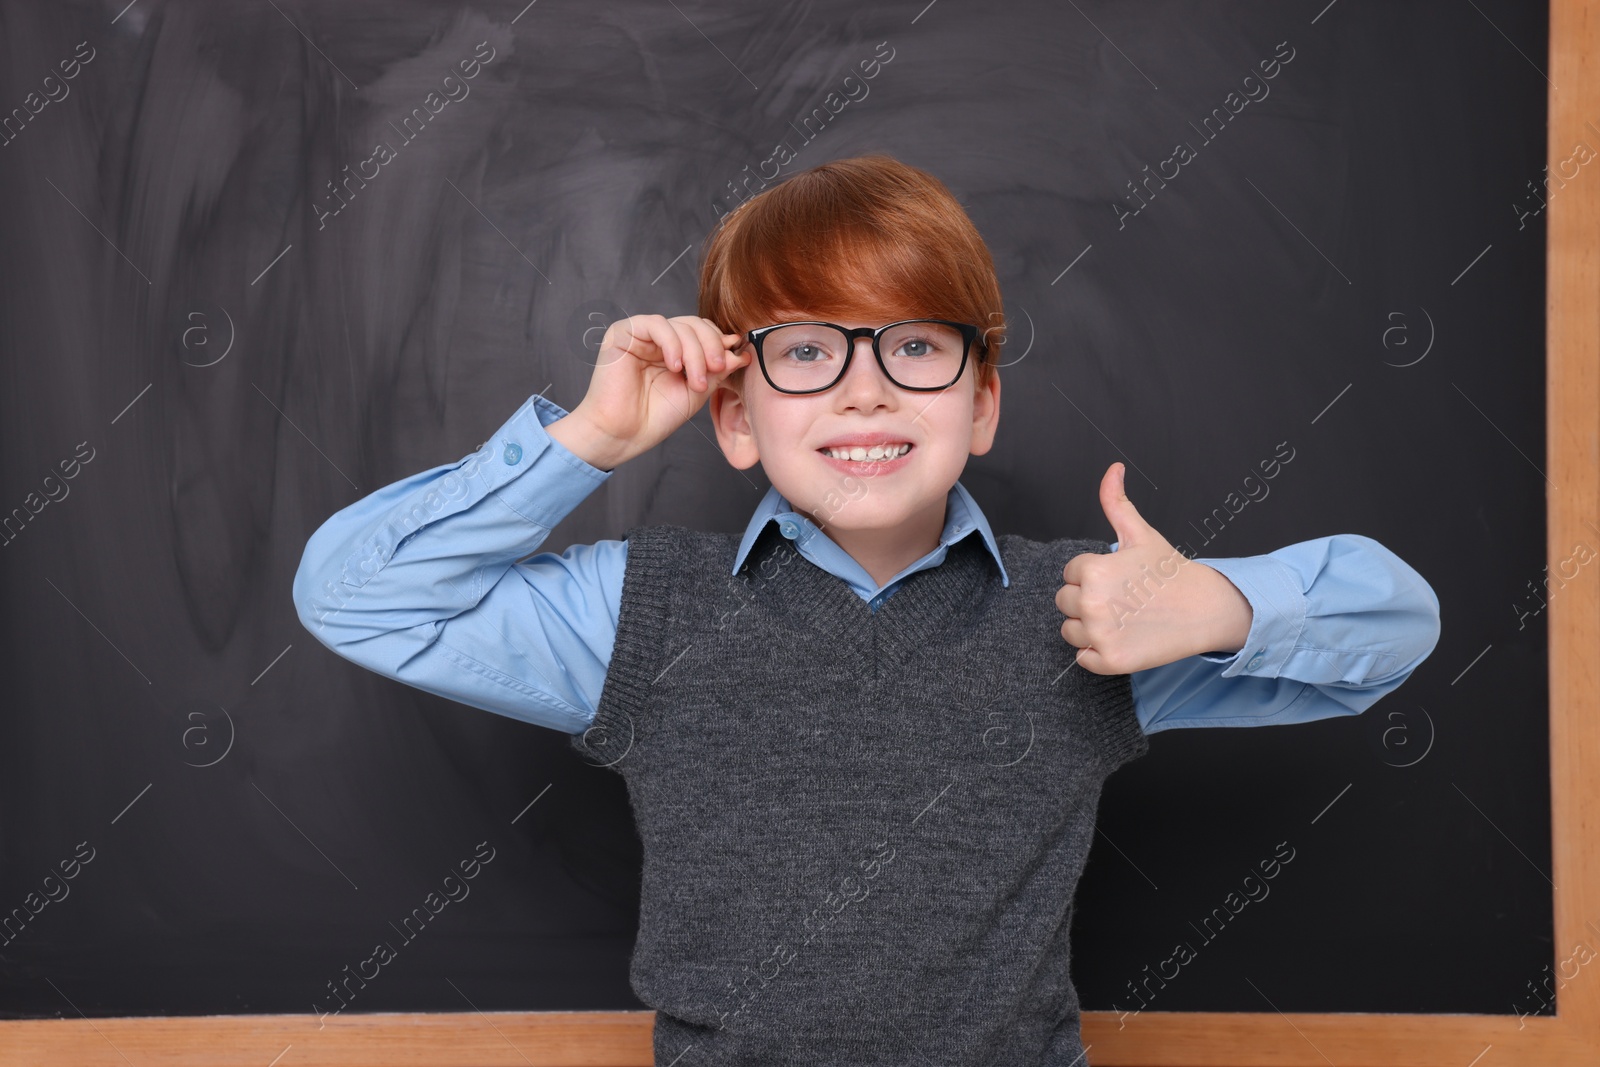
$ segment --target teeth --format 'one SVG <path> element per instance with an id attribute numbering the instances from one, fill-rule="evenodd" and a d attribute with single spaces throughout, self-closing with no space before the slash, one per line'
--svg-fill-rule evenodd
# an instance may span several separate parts
<path id="1" fill-rule="evenodd" d="M 858 446 L 850 448 L 827 448 L 823 450 L 829 456 L 836 459 L 860 461 L 892 459 L 904 454 L 911 449 L 910 442 L 879 446 L 873 446 L 869 449 Z"/>

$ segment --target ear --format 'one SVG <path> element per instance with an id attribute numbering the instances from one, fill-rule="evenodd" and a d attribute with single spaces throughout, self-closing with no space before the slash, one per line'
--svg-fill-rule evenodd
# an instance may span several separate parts
<path id="1" fill-rule="evenodd" d="M 710 414 L 720 447 L 731 465 L 738 470 L 747 469 L 758 462 L 759 456 L 749 417 L 749 409 L 744 399 L 742 375 L 750 372 L 748 365 L 740 375 L 741 379 L 737 388 L 726 380 L 719 383 L 709 399 Z"/>
<path id="2" fill-rule="evenodd" d="M 972 434 L 969 452 L 974 455 L 981 455 L 989 451 L 995 438 L 999 417 L 1001 388 L 999 375 L 992 367 L 986 383 L 976 387 L 974 396 Z"/>

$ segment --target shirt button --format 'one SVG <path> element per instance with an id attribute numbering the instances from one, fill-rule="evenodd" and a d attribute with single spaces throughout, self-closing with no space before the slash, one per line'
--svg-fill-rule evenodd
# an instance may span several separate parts
<path id="1" fill-rule="evenodd" d="M 798 524 L 791 520 L 784 520 L 780 525 L 780 531 L 785 538 L 793 540 L 798 536 L 799 530 Z"/>
<path id="2" fill-rule="evenodd" d="M 1258 650 L 1246 665 L 1246 669 L 1255 669 L 1259 664 L 1264 654 L 1264 650 Z"/>
<path id="3" fill-rule="evenodd" d="M 503 454 L 504 462 L 508 465 L 516 465 L 522 456 L 522 449 L 516 442 L 511 442 L 506 444 Z"/>

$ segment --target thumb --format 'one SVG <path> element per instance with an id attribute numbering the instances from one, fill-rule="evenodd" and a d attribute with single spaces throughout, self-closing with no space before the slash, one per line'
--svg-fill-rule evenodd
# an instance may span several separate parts
<path id="1" fill-rule="evenodd" d="M 1125 464 L 1119 462 L 1111 465 L 1102 480 L 1100 488 L 1100 501 L 1104 512 L 1115 532 L 1119 550 L 1154 539 L 1161 539 L 1159 534 L 1144 520 L 1126 494 L 1125 487 Z"/>

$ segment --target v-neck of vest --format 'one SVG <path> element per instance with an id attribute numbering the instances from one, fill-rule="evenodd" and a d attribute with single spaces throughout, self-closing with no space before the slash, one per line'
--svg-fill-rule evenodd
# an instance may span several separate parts
<path id="1" fill-rule="evenodd" d="M 999 573 L 976 531 L 950 546 L 941 564 L 914 572 L 873 612 L 868 603 L 843 580 L 803 557 L 769 524 L 746 559 L 759 575 L 761 565 L 775 553 L 786 551 L 796 554 L 794 561 L 779 567 L 771 581 L 772 602 L 781 618 L 808 631 L 819 632 L 856 657 L 863 670 L 875 675 L 886 674 L 944 629 L 978 609 L 984 584 L 1000 587 Z"/>

